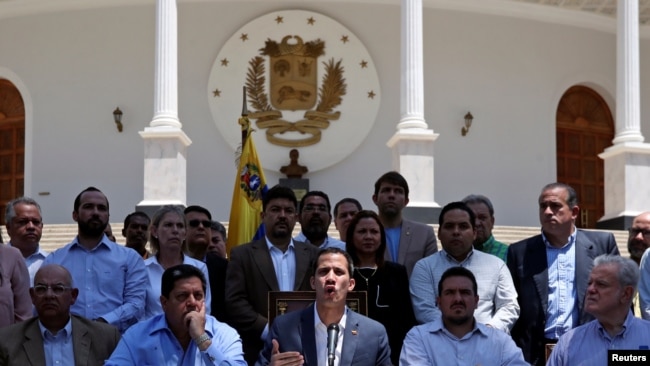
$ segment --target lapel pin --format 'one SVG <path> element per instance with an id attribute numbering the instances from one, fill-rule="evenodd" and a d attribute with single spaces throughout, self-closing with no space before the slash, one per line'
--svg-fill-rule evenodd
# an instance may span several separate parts
<path id="1" fill-rule="evenodd" d="M 351 333 L 353 335 L 358 335 L 358 331 L 356 330 L 352 330 Z"/>

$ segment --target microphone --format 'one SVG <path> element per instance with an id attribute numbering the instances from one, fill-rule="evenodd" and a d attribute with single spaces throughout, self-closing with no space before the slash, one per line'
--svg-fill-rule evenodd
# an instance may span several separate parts
<path id="1" fill-rule="evenodd" d="M 331 323 L 327 328 L 327 344 L 328 362 L 328 366 L 333 366 L 334 364 L 335 355 L 338 339 L 339 331 L 339 327 L 337 323 Z"/>

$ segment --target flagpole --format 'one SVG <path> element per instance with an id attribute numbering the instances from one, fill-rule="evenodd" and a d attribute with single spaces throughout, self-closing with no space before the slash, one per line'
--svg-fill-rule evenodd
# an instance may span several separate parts
<path id="1" fill-rule="evenodd" d="M 238 122 L 241 126 L 241 133 L 242 149 L 245 145 L 250 127 L 250 122 L 247 117 L 248 116 L 247 103 L 246 86 L 243 86 L 243 103 L 241 117 Z"/>

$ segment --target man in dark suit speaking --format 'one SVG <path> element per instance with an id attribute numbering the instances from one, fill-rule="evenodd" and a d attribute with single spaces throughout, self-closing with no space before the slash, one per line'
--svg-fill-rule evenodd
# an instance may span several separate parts
<path id="1" fill-rule="evenodd" d="M 352 276 L 352 260 L 346 252 L 336 248 L 329 248 L 321 251 L 317 257 L 313 275 L 310 280 L 311 286 L 316 292 L 316 302 L 303 310 L 292 312 L 276 318 L 272 325 L 264 347 L 256 364 L 260 366 L 302 364 L 306 366 L 327 364 L 329 357 L 333 355 L 334 365 L 351 365 L 360 366 L 391 365 L 390 349 L 385 328 L 379 323 L 348 309 L 345 304 L 348 292 L 354 288 L 355 282 Z M 331 336 L 329 331 L 337 327 L 337 342 L 330 342 Z"/>
<path id="2" fill-rule="evenodd" d="M 226 313 L 229 324 L 238 331 L 242 339 L 245 358 L 249 365 L 254 364 L 263 346 L 263 342 L 268 332 L 268 291 L 309 291 L 310 267 L 318 251 L 315 246 L 292 240 L 292 232 L 297 219 L 297 200 L 291 188 L 276 186 L 268 191 L 263 201 L 262 220 L 266 229 L 265 238 L 236 247 L 232 249 L 226 273 L 225 295 Z"/>
<path id="3" fill-rule="evenodd" d="M 594 258 L 602 254 L 619 254 L 613 235 L 609 233 L 579 230 L 574 225 L 579 213 L 576 191 L 568 185 L 560 183 L 550 183 L 543 188 L 538 201 L 539 215 L 543 233 L 511 245 L 508 250 L 507 263 L 517 291 L 520 308 L 520 315 L 511 332 L 513 339 L 522 350 L 525 359 L 533 365 L 545 365 L 545 345 L 556 343 L 558 338 L 572 328 L 590 321 L 594 318 L 584 311 L 584 302 L 588 281 Z"/>
<path id="4" fill-rule="evenodd" d="M 34 277 L 34 286 L 30 290 L 31 298 L 38 316 L 28 320 L 0 329 L 0 365 L 32 366 L 51 365 L 103 365 L 115 348 L 120 338 L 120 333 L 114 326 L 89 320 L 82 317 L 70 314 L 70 307 L 76 300 L 78 289 L 73 287 L 71 275 L 63 266 L 51 264 L 41 267 Z"/>

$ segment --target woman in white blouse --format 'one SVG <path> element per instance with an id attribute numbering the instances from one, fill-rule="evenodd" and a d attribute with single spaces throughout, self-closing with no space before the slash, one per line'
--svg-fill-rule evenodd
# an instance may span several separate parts
<path id="1" fill-rule="evenodd" d="M 149 278 L 150 285 L 147 290 L 145 316 L 147 318 L 163 312 L 160 300 L 162 274 L 166 269 L 179 264 L 187 264 L 195 266 L 203 272 L 206 282 L 205 297 L 206 313 L 210 314 L 211 297 L 208 271 L 205 263 L 190 257 L 184 254 L 184 244 L 186 232 L 186 220 L 183 212 L 179 207 L 168 205 L 160 208 L 152 217 L 150 228 L 150 245 L 155 254 L 145 260 L 145 264 Z"/>

